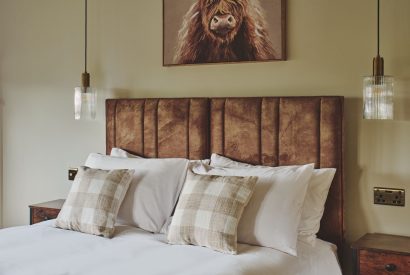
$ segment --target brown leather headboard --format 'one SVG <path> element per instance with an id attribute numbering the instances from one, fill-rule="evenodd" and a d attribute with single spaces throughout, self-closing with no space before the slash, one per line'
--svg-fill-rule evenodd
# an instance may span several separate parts
<path id="1" fill-rule="evenodd" d="M 344 239 L 343 195 L 343 97 L 259 97 L 257 98 L 195 98 L 173 99 L 107 99 L 106 104 L 106 152 L 110 153 L 112 147 L 119 147 L 133 153 L 146 157 L 182 157 L 192 159 L 200 159 L 209 158 L 211 153 L 217 153 L 239 161 L 273 166 L 315 163 L 316 168 L 334 167 L 338 169 L 330 190 L 320 228 L 319 237 L 338 245 L 340 258 Z"/>

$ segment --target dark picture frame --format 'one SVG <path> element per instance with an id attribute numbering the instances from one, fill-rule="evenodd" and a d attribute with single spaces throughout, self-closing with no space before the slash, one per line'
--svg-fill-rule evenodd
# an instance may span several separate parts
<path id="1" fill-rule="evenodd" d="M 196 64 L 280 61 L 286 60 L 286 0 L 238 0 L 234 1 L 220 0 L 163 0 L 163 66 L 170 66 Z"/>

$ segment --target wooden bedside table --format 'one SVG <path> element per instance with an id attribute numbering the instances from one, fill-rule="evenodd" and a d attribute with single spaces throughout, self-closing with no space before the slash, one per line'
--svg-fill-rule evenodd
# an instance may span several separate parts
<path id="1" fill-rule="evenodd" d="M 410 237 L 399 236 L 373 233 L 375 234 L 367 234 L 352 244 L 355 267 L 354 274 L 367 275 L 391 274 L 400 275 L 410 275 Z"/>
<path id="2" fill-rule="evenodd" d="M 55 219 L 58 215 L 65 201 L 64 199 L 58 199 L 60 200 L 56 200 L 32 205 L 29 206 L 30 210 L 30 224 L 34 224 L 37 223 L 51 219 Z"/>

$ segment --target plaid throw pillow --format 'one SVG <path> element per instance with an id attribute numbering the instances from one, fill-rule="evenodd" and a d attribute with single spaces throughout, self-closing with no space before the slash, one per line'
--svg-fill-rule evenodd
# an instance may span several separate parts
<path id="1" fill-rule="evenodd" d="M 114 225 L 117 214 L 133 176 L 135 170 L 105 170 L 93 169 L 86 167 L 80 167 L 69 194 L 57 218 L 55 225 L 60 228 L 107 237 L 111 237 L 114 232 Z"/>
<path id="2" fill-rule="evenodd" d="M 253 192 L 258 177 L 241 177 L 221 176 L 197 175 L 189 171 L 170 226 L 168 234 L 168 242 L 171 244 L 190 244 L 204 246 L 220 252 L 235 254 L 237 253 L 237 228 L 241 215 Z"/>

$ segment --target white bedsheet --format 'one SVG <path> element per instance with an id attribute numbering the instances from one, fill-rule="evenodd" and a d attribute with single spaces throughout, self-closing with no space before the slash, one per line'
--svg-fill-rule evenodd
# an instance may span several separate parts
<path id="1" fill-rule="evenodd" d="M 206 275 L 221 274 L 249 275 L 268 274 L 278 275 L 283 274 L 324 275 L 341 274 L 335 253 L 335 245 L 319 240 L 314 248 L 302 243 L 298 243 L 298 258 L 272 249 L 240 244 L 238 248 L 238 255 L 228 255 L 216 252 L 203 247 L 169 245 L 164 242 L 165 236 L 160 234 L 152 234 L 136 228 L 127 226 L 118 226 L 114 239 L 108 239 L 66 230 L 53 228 L 54 220 L 34 225 L 9 228 L 0 230 L 0 275 L 86 275 L 169 274 L 202 274 Z"/>

